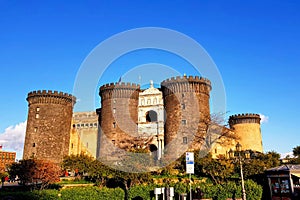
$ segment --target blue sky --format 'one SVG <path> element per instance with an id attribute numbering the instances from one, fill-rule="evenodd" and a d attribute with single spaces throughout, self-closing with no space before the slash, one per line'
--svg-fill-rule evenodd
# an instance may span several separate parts
<path id="1" fill-rule="evenodd" d="M 77 73 L 82 63 L 89 54 L 99 43 L 116 34 L 131 29 L 145 27 L 162 27 L 178 31 L 192 38 L 204 47 L 217 66 L 223 79 L 226 92 L 226 109 L 229 115 L 248 112 L 264 114 L 268 119 L 262 126 L 263 142 L 265 151 L 274 150 L 281 153 L 291 152 L 293 147 L 300 145 L 300 138 L 298 130 L 300 108 L 298 104 L 300 100 L 299 85 L 300 47 L 300 3 L 296 1 L 211 1 L 207 0 L 197 1 L 65 1 L 8 1 L 0 1 L 0 64 L 1 68 L 0 83 L 1 93 L 0 114 L 0 138 L 5 148 L 21 152 L 22 146 L 22 130 L 24 130 L 27 113 L 27 107 L 26 96 L 29 91 L 41 89 L 50 89 L 72 93 L 74 81 Z M 163 53 L 159 54 L 150 51 L 128 55 L 127 59 L 121 59 L 115 62 L 115 67 L 108 71 L 99 84 L 115 81 L 132 67 L 143 64 L 155 62 L 174 66 L 179 73 L 194 73 L 186 62 Z M 90 110 L 93 110 L 100 105 L 91 105 Z"/>

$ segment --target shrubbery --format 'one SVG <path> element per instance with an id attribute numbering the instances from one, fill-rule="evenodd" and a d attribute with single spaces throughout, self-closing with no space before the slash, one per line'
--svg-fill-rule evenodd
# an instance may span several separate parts
<path id="1" fill-rule="evenodd" d="M 203 193 L 203 198 L 210 198 L 216 200 L 224 200 L 227 198 L 241 198 L 242 194 L 241 183 L 236 184 L 235 182 L 228 182 L 221 185 L 205 184 L 207 183 L 196 184 L 192 185 L 192 189 L 194 192 L 198 186 Z M 168 187 L 165 185 L 158 186 L 152 185 L 139 185 L 132 187 L 129 191 L 129 199 L 133 199 L 136 197 L 141 197 L 145 200 L 151 200 L 150 193 L 154 199 L 153 193 L 154 187 Z M 261 199 L 263 190 L 262 191 L 262 187 L 251 180 L 245 180 L 245 188 L 247 196 L 247 200 L 256 200 Z M 170 184 L 170 187 L 174 187 L 176 198 L 180 194 L 189 192 L 189 185 L 186 183 L 179 182 L 177 183 Z"/>
<path id="2" fill-rule="evenodd" d="M 18 199 L 26 200 L 54 200 L 58 199 L 65 200 L 123 200 L 125 195 L 123 190 L 119 188 L 112 189 L 110 188 L 102 188 L 94 187 L 90 186 L 92 187 L 80 187 L 68 188 L 60 190 L 51 190 L 49 189 L 40 191 L 36 190 L 32 191 L 33 192 L 28 191 L 20 192 L 8 192 L 2 191 L 0 194 L 0 199 L 3 199 L 5 197 L 11 197 L 10 199 L 20 200 Z"/>
<path id="3" fill-rule="evenodd" d="M 61 190 L 61 199 L 66 200 L 71 200 L 69 199 L 76 200 L 117 200 L 124 199 L 125 194 L 123 190 L 119 188 L 117 188 L 113 189 L 104 187 L 100 189 L 101 188 L 91 186 L 89 187 L 81 187 L 69 188 Z"/>

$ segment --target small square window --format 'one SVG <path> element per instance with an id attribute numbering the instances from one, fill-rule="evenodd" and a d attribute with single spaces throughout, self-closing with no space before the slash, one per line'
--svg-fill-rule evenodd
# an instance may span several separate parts
<path id="1" fill-rule="evenodd" d="M 97 123 L 94 123 L 94 127 L 97 127 Z"/>
<path id="2" fill-rule="evenodd" d="M 183 144 L 187 144 L 187 137 L 183 137 Z"/>
<path id="3" fill-rule="evenodd" d="M 113 101 L 114 105 L 116 102 L 116 100 L 114 98 Z"/>
<path id="4" fill-rule="evenodd" d="M 113 113 L 116 113 L 116 108 L 113 108 Z"/>
<path id="5" fill-rule="evenodd" d="M 37 144 L 33 143 L 32 147 L 35 147 L 36 145 Z"/>
<path id="6" fill-rule="evenodd" d="M 40 110 L 40 108 L 38 106 L 36 109 L 36 112 L 39 112 Z"/>
<path id="7" fill-rule="evenodd" d="M 37 131 L 37 127 L 35 127 L 34 130 L 35 134 Z"/>
<path id="8" fill-rule="evenodd" d="M 185 108 L 185 104 L 181 104 L 182 109 L 184 110 Z"/>
<path id="9" fill-rule="evenodd" d="M 80 124 L 77 124 L 77 128 L 81 127 L 80 126 Z"/>
<path id="10" fill-rule="evenodd" d="M 186 94 L 182 93 L 182 97 L 186 96 L 184 95 Z"/>
<path id="11" fill-rule="evenodd" d="M 182 125 L 186 125 L 187 124 L 187 120 L 183 119 L 185 120 L 182 120 Z"/>
<path id="12" fill-rule="evenodd" d="M 93 127 L 93 123 L 90 123 L 90 127 Z"/>
<path id="13" fill-rule="evenodd" d="M 38 119 L 39 118 L 39 114 L 37 113 L 36 112 L 35 118 Z"/>
<path id="14" fill-rule="evenodd" d="M 116 122 L 113 122 L 113 128 L 116 128 Z"/>
<path id="15" fill-rule="evenodd" d="M 81 127 L 84 127 L 84 124 L 81 124 Z"/>

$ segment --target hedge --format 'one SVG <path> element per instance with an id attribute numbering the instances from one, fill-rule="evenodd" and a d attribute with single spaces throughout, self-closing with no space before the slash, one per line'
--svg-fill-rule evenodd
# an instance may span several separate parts
<path id="1" fill-rule="evenodd" d="M 192 184 L 192 189 L 194 192 L 198 186 L 203 193 L 203 198 L 210 198 L 214 200 L 224 200 L 227 198 L 231 198 L 233 197 L 238 198 L 242 198 L 242 191 L 240 183 L 231 182 L 227 182 L 227 183 L 220 185 L 206 184 L 208 183 Z M 166 185 L 140 185 L 132 187 L 129 191 L 129 200 L 133 199 L 137 197 L 141 197 L 145 200 L 150 200 L 154 199 L 153 191 L 155 187 L 169 187 Z M 263 190 L 261 186 L 251 180 L 245 180 L 245 188 L 247 196 L 247 200 L 257 200 L 262 198 L 262 194 Z M 180 194 L 189 192 L 189 186 L 187 183 L 179 182 L 168 185 L 171 187 L 174 187 L 175 195 L 175 200 Z M 152 198 L 150 195 L 152 192 Z"/>
<path id="2" fill-rule="evenodd" d="M 57 199 L 66 200 L 124 200 L 125 194 L 123 190 L 119 188 L 111 189 L 113 188 L 100 188 L 93 186 L 86 187 L 79 187 L 69 188 L 58 190 L 49 190 L 51 189 L 41 191 L 25 192 L 12 192 L 0 191 L 0 199 L 9 196 L 16 200 L 20 199 L 25 200 L 53 200 Z M 216 185 L 204 183 L 197 184 L 191 185 L 194 192 L 198 186 L 204 194 L 203 198 L 210 198 L 214 200 L 224 200 L 227 198 L 231 198 L 233 197 L 238 198 L 242 197 L 241 187 L 241 183 L 230 182 L 220 185 Z M 129 188 L 131 189 L 128 192 L 128 199 L 133 200 L 139 197 L 145 200 L 150 200 L 155 199 L 153 191 L 155 187 L 174 187 L 175 195 L 175 199 L 177 199 L 180 193 L 189 193 L 189 187 L 188 183 L 179 182 L 177 183 L 170 183 L 170 185 L 156 185 L 152 184 L 148 185 L 140 185 Z M 251 180 L 245 180 L 245 188 L 247 196 L 247 200 L 257 200 L 262 198 L 262 193 L 263 191 L 261 186 Z"/>
<path id="3" fill-rule="evenodd" d="M 68 188 L 60 190 L 47 190 L 37 191 L 37 190 L 30 192 L 31 191 L 17 192 L 11 192 L 1 191 L 0 194 L 0 198 L 1 200 L 6 198 L 9 197 L 14 200 L 20 200 L 18 199 L 27 200 L 54 200 L 58 199 L 65 200 L 120 200 L 124 199 L 125 194 L 123 190 L 119 188 L 112 189 L 110 188 L 101 188 L 95 187 L 89 186 L 91 187 L 80 187 Z"/>

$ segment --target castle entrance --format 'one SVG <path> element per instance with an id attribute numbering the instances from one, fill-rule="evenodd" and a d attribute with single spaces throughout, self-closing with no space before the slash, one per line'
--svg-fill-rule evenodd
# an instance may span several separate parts
<path id="1" fill-rule="evenodd" d="M 150 144 L 149 147 L 150 153 L 151 151 L 151 156 L 152 156 L 154 160 L 158 160 L 158 149 L 156 145 L 152 144 Z"/>

